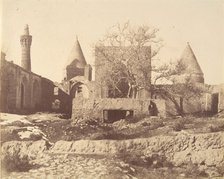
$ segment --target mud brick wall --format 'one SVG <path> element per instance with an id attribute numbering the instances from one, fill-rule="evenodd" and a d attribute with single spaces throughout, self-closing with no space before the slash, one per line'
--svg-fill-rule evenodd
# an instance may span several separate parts
<path id="1" fill-rule="evenodd" d="M 53 99 L 53 92 L 54 86 L 53 82 L 40 76 L 36 74 L 26 70 L 12 62 L 10 62 L 3 58 L 1 58 L 0 63 L 1 61 L 0 72 L 0 112 L 21 113 L 27 113 L 46 110 L 48 111 L 51 110 L 51 106 Z"/>
<path id="2" fill-rule="evenodd" d="M 149 115 L 148 107 L 150 103 L 150 100 L 129 99 L 127 98 L 102 98 L 90 99 L 78 98 L 74 98 L 73 101 L 72 114 L 72 118 L 74 121 L 79 120 L 84 120 L 87 118 L 103 119 L 103 111 L 106 110 L 124 110 L 131 111 L 135 112 L 133 113 L 134 117 L 142 116 L 146 115 L 145 116 Z M 166 113 L 166 109 L 165 102 L 164 100 L 156 100 L 158 99 L 152 101 L 156 104 L 158 111 L 158 116 L 165 117 Z"/>

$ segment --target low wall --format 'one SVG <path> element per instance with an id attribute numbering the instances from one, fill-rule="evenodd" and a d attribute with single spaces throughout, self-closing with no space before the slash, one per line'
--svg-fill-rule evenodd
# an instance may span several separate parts
<path id="1" fill-rule="evenodd" d="M 213 93 L 218 93 L 219 94 L 218 105 L 218 112 L 224 111 L 224 84 L 219 84 L 221 85 L 217 85 L 213 86 L 212 94 Z"/>
<path id="2" fill-rule="evenodd" d="M 94 118 L 103 119 L 103 111 L 106 110 L 122 110 L 133 111 L 133 116 L 136 117 L 144 115 L 149 115 L 148 107 L 150 103 L 150 100 L 128 99 L 130 98 L 102 98 L 92 99 L 74 98 L 73 100 L 72 115 L 72 119 L 74 120 L 78 120 L 81 118 L 90 118 L 88 117 Z M 154 104 L 155 103 L 158 110 L 158 116 L 163 117 L 166 115 L 165 102 L 164 100 L 153 100 Z"/>
<path id="3" fill-rule="evenodd" d="M 147 138 L 143 138 L 124 140 L 91 140 L 69 141 L 59 141 L 55 143 L 55 144 L 49 152 L 52 153 L 62 153 L 85 154 L 102 154 L 106 155 L 113 154 L 126 153 L 137 154 L 145 156 L 151 156 L 152 154 L 165 155 L 168 161 L 172 162 L 176 166 L 180 166 L 192 163 L 200 165 L 213 166 L 223 166 L 224 162 L 224 132 L 216 132 L 218 133 L 194 134 L 182 133 L 178 133 L 172 136 L 158 136 Z"/>

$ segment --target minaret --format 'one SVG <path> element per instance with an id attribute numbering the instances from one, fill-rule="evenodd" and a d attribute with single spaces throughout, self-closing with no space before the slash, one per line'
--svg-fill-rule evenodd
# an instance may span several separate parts
<path id="1" fill-rule="evenodd" d="M 23 35 L 20 36 L 20 41 L 22 50 L 22 54 L 21 65 L 25 70 L 30 71 L 31 71 L 31 63 L 30 52 L 30 48 L 32 41 L 32 37 L 33 36 L 29 35 L 29 28 L 27 24 L 24 29 L 24 31 Z"/>

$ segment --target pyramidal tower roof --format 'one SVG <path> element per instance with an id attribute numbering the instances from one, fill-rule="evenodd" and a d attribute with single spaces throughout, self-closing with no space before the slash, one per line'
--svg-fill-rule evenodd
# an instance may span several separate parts
<path id="1" fill-rule="evenodd" d="M 203 74 L 203 73 L 199 64 L 191 47 L 189 43 L 187 43 L 187 45 L 185 49 L 182 54 L 181 59 L 180 59 L 183 64 L 186 65 L 186 69 L 185 72 L 192 74 Z"/>
<path id="2" fill-rule="evenodd" d="M 81 48 L 80 44 L 78 40 L 78 38 L 76 35 L 76 39 L 72 49 L 68 58 L 66 65 L 66 67 L 72 64 L 73 64 L 77 65 L 75 66 L 79 68 L 84 68 L 86 64 L 87 64 Z"/>

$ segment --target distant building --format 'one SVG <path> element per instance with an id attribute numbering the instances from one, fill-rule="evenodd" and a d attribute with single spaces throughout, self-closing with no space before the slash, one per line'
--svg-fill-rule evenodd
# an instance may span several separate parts
<path id="1" fill-rule="evenodd" d="M 125 97 L 119 98 L 110 93 L 110 87 L 105 84 L 102 78 L 102 72 L 105 71 L 110 64 L 109 60 L 105 57 L 104 53 L 119 55 L 120 47 L 100 47 L 96 47 L 95 52 L 95 80 L 91 88 L 86 88 L 94 92 L 87 98 L 78 98 L 74 97 L 73 102 L 73 106 L 72 119 L 77 120 L 84 119 L 89 117 L 102 119 L 101 120 L 110 122 L 131 116 L 149 116 L 149 106 L 153 103 L 157 108 L 157 115 L 163 117 L 170 115 L 177 115 L 179 111 L 177 109 L 174 103 L 168 99 L 165 100 L 160 97 L 160 92 L 151 94 L 143 88 L 137 92 L 134 99 Z M 223 102 L 219 102 L 223 100 L 223 90 L 222 88 L 204 84 L 204 74 L 189 43 L 187 45 L 181 56 L 180 61 L 184 67 L 184 69 L 180 75 L 176 77 L 176 83 L 179 84 L 185 83 L 186 78 L 196 85 L 208 89 L 208 93 L 204 94 L 204 95 L 185 100 L 180 97 L 176 100 L 183 113 L 196 113 L 201 112 L 214 113 L 223 110 Z M 151 53 L 151 48 L 145 46 L 141 53 Z M 126 83 L 122 82 L 121 86 L 123 86 L 125 91 L 128 88 Z M 172 88 L 175 88 L 175 85 L 163 84 Z M 148 80 L 151 81 L 151 75 Z M 150 66 L 148 70 L 152 70 Z M 122 48 L 128 48 L 127 46 Z M 85 110 L 85 113 L 81 112 Z M 86 86 L 88 86 L 87 82 Z"/>
<path id="2" fill-rule="evenodd" d="M 27 24 L 20 38 L 20 42 L 22 51 L 21 66 L 16 65 L 13 62 L 7 61 L 5 53 L 1 52 L 0 69 L 0 111 L 12 113 L 28 113 L 40 111 L 51 111 L 72 114 L 72 119 L 77 120 L 81 120 L 87 118 L 98 118 L 104 121 L 111 122 L 124 118 L 135 116 L 148 116 L 152 114 L 149 110 L 151 106 L 156 106 L 156 115 L 163 117 L 167 115 L 176 115 L 177 113 L 174 105 L 168 100 L 160 99 L 160 93 L 153 93 L 143 88 L 137 90 L 136 92 L 133 87 L 131 93 L 132 98 L 127 98 L 127 96 L 118 96 L 117 93 L 111 93 L 109 86 L 103 82 L 101 72 L 106 70 L 110 65 L 101 52 L 102 48 L 109 53 L 115 54 L 119 53 L 120 47 L 95 47 L 95 81 L 92 81 L 92 67 L 87 63 L 81 48 L 78 38 L 76 38 L 64 69 L 64 76 L 61 83 L 54 83 L 50 80 L 42 77 L 32 72 L 31 67 L 31 57 L 30 50 L 32 43 L 32 37 L 29 32 L 29 28 Z M 193 51 L 188 43 L 180 59 L 186 67 L 182 74 L 177 77 L 178 83 L 184 83 L 186 77 L 196 84 L 209 89 L 208 92 L 201 97 L 186 101 L 179 99 L 179 104 L 183 109 L 183 113 L 206 112 L 216 113 L 224 110 L 223 97 L 224 91 L 223 85 L 208 85 L 204 84 L 204 75 Z M 150 66 L 146 66 L 149 71 L 148 81 L 151 85 L 151 46 L 140 49 L 143 57 L 150 61 Z M 122 90 L 127 92 L 129 84 L 127 82 L 121 81 Z M 127 47 L 121 47 L 124 49 L 131 50 Z M 122 63 L 120 67 L 122 70 Z"/>
<path id="3" fill-rule="evenodd" d="M 36 74 L 31 71 L 31 59 L 30 50 L 32 42 L 32 37 L 29 32 L 29 28 L 27 24 L 24 29 L 24 33 L 20 36 L 20 42 L 22 51 L 21 62 L 21 66 L 16 65 L 11 61 L 7 61 L 5 53 L 1 52 L 0 69 L 0 112 L 19 113 L 27 113 L 39 111 L 52 111 L 52 103 L 55 99 L 54 92 L 54 88 L 56 87 L 52 81 L 48 79 L 42 77 Z"/>

